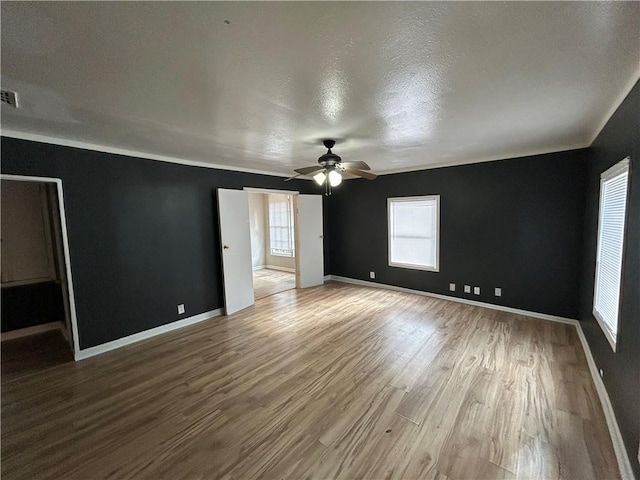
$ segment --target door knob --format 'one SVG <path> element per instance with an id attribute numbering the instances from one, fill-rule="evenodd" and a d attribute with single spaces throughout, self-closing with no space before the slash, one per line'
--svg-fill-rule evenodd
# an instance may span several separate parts
<path id="1" fill-rule="evenodd" d="M 231 248 L 227 245 L 225 245 L 224 244 L 223 249 L 226 249 L 224 250 Z"/>

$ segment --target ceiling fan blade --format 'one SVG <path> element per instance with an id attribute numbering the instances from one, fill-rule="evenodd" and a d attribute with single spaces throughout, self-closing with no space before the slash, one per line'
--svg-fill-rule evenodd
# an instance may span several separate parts
<path id="1" fill-rule="evenodd" d="M 314 172 L 318 170 L 321 170 L 325 167 L 318 165 L 316 166 L 312 166 L 298 169 L 294 169 L 294 171 L 302 175 L 306 175 L 310 173 Z"/>
<path id="2" fill-rule="evenodd" d="M 340 165 L 344 168 L 349 169 L 370 170 L 369 166 L 366 162 L 362 161 L 353 161 L 349 162 L 340 162 L 342 163 Z"/>
<path id="3" fill-rule="evenodd" d="M 348 168 L 344 170 L 346 174 L 347 173 L 365 178 L 369 180 L 373 180 L 378 177 L 377 176 L 377 175 L 370 172 L 367 172 L 356 169 L 350 168 Z"/>
<path id="4" fill-rule="evenodd" d="M 304 175 L 296 175 L 285 179 L 284 181 L 289 181 L 300 177 Z"/>

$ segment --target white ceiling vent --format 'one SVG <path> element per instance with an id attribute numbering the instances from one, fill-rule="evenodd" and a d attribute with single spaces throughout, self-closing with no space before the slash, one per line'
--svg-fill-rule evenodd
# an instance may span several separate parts
<path id="1" fill-rule="evenodd" d="M 17 93 L 7 90 L 3 89 L 1 90 L 0 91 L 0 102 L 4 104 L 7 104 L 15 108 L 19 107 L 18 106 L 18 102 Z"/>

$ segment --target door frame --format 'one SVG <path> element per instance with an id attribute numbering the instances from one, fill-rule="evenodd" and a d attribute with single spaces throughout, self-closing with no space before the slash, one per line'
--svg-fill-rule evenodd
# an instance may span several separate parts
<path id="1" fill-rule="evenodd" d="M 300 191 L 272 189 L 265 188 L 245 187 L 242 189 L 250 193 L 255 193 L 267 195 L 270 194 L 284 194 L 293 196 L 294 220 L 294 245 L 298 246 L 298 232 L 299 228 L 298 221 L 298 208 L 297 201 Z M 299 265 L 299 255 L 296 253 L 294 260 L 295 268 L 295 288 L 300 290 Z M 297 246 L 296 251 L 297 253 Z"/>
<path id="2" fill-rule="evenodd" d="M 60 220 L 60 228 L 62 236 L 64 259 L 66 274 L 67 292 L 69 303 L 70 319 L 72 330 L 70 333 L 72 337 L 72 347 L 75 361 L 80 351 L 79 344 L 79 335 L 73 283 L 70 259 L 70 251 L 68 237 L 65 207 L 63 193 L 62 179 L 58 178 L 48 177 L 31 176 L 4 174 L 0 174 L 0 180 L 45 183 L 54 183 L 57 189 Z"/>

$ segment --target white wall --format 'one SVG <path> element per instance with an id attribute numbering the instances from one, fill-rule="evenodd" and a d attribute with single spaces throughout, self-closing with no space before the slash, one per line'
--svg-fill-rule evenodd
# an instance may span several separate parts
<path id="1" fill-rule="evenodd" d="M 56 279 L 56 273 L 48 214 L 46 187 L 38 183 L 2 180 L 1 185 L 1 218 L 2 236 L 1 267 L 2 271 L 1 278 L 3 286 L 26 284 Z"/>
<path id="2" fill-rule="evenodd" d="M 265 214 L 266 195 L 257 193 L 250 192 L 248 195 L 251 243 L 252 261 L 252 265 L 254 268 L 266 266 L 266 260 L 265 256 L 266 252 L 267 239 L 266 235 L 267 225 Z"/>
<path id="3" fill-rule="evenodd" d="M 277 267 L 294 270 L 295 268 L 295 257 L 289 257 L 274 255 L 270 255 L 269 220 L 269 204 L 268 200 L 270 196 L 282 197 L 284 195 L 276 194 L 264 194 L 253 192 L 248 192 L 252 259 L 252 265 L 254 269 L 262 267 Z"/>
<path id="4" fill-rule="evenodd" d="M 295 270 L 295 256 L 291 257 L 272 255 L 270 253 L 270 240 L 268 224 L 269 224 L 269 208 L 268 199 L 269 197 L 280 198 L 287 196 L 283 194 L 269 194 L 265 196 L 265 218 L 267 227 L 266 230 L 266 245 L 265 249 L 266 253 L 266 265 L 284 268 L 292 270 Z"/>

